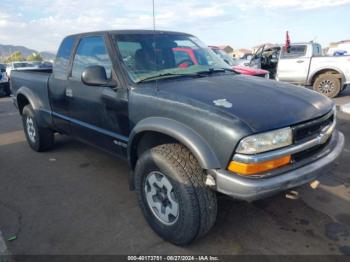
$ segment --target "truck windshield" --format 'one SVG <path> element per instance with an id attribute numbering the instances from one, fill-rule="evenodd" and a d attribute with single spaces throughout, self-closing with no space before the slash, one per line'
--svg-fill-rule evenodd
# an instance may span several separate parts
<path id="1" fill-rule="evenodd" d="M 148 33 L 150 34 L 120 34 L 113 37 L 115 45 L 130 76 L 134 82 L 152 81 L 160 78 L 164 78 L 177 77 L 182 75 L 187 76 L 193 75 L 206 71 L 211 72 L 224 72 L 218 69 L 226 69 L 230 70 L 230 66 L 216 56 L 216 54 L 196 38 L 192 36 L 184 34 Z"/>

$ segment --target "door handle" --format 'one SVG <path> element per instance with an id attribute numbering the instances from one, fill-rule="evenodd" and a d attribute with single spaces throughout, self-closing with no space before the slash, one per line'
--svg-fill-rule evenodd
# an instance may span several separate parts
<path id="1" fill-rule="evenodd" d="M 125 101 L 123 99 L 119 98 L 116 92 L 117 91 L 112 90 L 111 88 L 105 87 L 102 92 L 101 96 L 102 100 L 105 104 L 108 109 L 119 110 L 125 105 Z"/>
<path id="2" fill-rule="evenodd" d="M 304 63 L 304 60 L 298 60 L 297 63 Z"/>
<path id="3" fill-rule="evenodd" d="M 65 95 L 68 97 L 73 97 L 73 93 L 72 89 L 68 88 L 65 90 Z"/>

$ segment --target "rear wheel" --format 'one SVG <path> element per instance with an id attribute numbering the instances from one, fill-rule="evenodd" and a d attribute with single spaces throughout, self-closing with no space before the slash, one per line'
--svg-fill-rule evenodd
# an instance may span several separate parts
<path id="1" fill-rule="evenodd" d="M 26 139 L 31 148 L 36 151 L 39 152 L 47 150 L 53 146 L 54 140 L 54 132 L 47 128 L 41 127 L 38 125 L 36 117 L 34 111 L 30 105 L 26 105 L 23 109 L 22 114 L 22 120 Z"/>
<path id="2" fill-rule="evenodd" d="M 341 86 L 340 79 L 331 73 L 326 73 L 318 76 L 315 81 L 313 85 L 313 89 L 318 92 L 330 98 L 331 98 L 337 97 L 341 90 Z"/>
<path id="3" fill-rule="evenodd" d="M 166 144 L 158 146 L 147 151 L 141 156 L 137 163 L 135 170 L 135 184 L 139 202 L 142 211 L 147 221 L 152 228 L 159 236 L 168 241 L 178 245 L 185 245 L 202 236 L 208 232 L 215 222 L 217 209 L 216 194 L 205 185 L 205 173 L 189 150 L 180 144 Z"/>

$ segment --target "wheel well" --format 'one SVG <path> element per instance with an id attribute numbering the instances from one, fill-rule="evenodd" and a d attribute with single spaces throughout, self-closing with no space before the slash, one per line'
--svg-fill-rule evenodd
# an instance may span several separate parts
<path id="1" fill-rule="evenodd" d="M 159 132 L 151 131 L 146 131 L 137 135 L 134 139 L 130 154 L 130 162 L 132 170 L 134 170 L 134 168 L 138 159 L 143 153 L 149 149 L 159 145 L 170 143 L 180 143 L 179 141 L 172 137 Z"/>
<path id="2" fill-rule="evenodd" d="M 342 87 L 342 74 L 336 70 L 332 69 L 324 69 L 320 71 L 315 74 L 312 78 L 311 85 L 313 85 L 316 79 L 319 75 L 326 74 L 331 74 L 338 75 L 339 80 L 340 78 L 341 83 L 340 83 Z"/>
<path id="3" fill-rule="evenodd" d="M 23 110 L 23 109 L 26 105 L 30 104 L 29 100 L 23 95 L 21 94 L 20 93 L 17 97 L 18 108 L 21 115 Z"/>

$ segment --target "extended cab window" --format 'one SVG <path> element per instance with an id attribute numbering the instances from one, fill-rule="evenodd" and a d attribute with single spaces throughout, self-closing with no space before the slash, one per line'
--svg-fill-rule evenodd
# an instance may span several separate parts
<path id="1" fill-rule="evenodd" d="M 103 36 L 93 36 L 89 37 L 85 37 L 80 40 L 73 62 L 72 75 L 73 78 L 80 79 L 83 72 L 85 68 L 89 66 L 96 65 L 102 66 L 106 69 L 107 77 L 111 78 L 112 67 L 112 63 L 108 54 L 105 44 Z"/>
<path id="2" fill-rule="evenodd" d="M 288 52 L 286 51 L 284 47 L 282 50 L 281 58 L 297 58 L 305 55 L 306 53 L 307 46 L 305 45 L 293 45 L 289 48 Z"/>
<path id="3" fill-rule="evenodd" d="M 72 35 L 69 37 L 65 38 L 62 42 L 58 51 L 57 56 L 55 60 L 54 67 L 54 72 L 55 78 L 57 78 L 62 79 L 67 78 L 68 72 L 69 61 L 75 39 Z"/>

